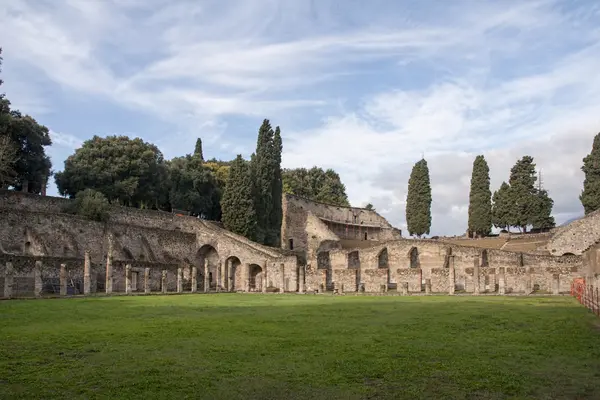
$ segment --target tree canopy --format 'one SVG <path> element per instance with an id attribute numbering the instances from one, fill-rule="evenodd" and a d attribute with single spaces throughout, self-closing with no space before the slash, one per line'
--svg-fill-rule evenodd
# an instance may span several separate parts
<path id="1" fill-rule="evenodd" d="M 341 181 L 340 176 L 332 169 L 325 170 L 315 166 L 310 169 L 303 168 L 291 169 L 284 169 L 282 177 L 283 179 L 283 192 L 296 195 L 315 201 L 340 206 L 350 206 L 344 185 Z"/>
<path id="2" fill-rule="evenodd" d="M 591 152 L 583 159 L 583 166 L 581 168 L 585 175 L 585 179 L 583 185 L 583 190 L 580 195 L 579 198 L 584 208 L 585 215 L 597 210 L 600 209 L 600 133 L 597 133 L 594 138 Z"/>
<path id="3" fill-rule="evenodd" d="M 110 203 L 117 203 L 123 205 L 142 208 L 152 207 L 159 208 L 168 200 L 167 168 L 160 150 L 154 145 L 137 138 L 131 139 L 126 136 L 109 136 L 105 138 L 95 136 L 83 143 L 82 147 L 76 150 L 74 154 L 68 157 L 63 171 L 56 174 L 56 183 L 60 194 L 73 197 L 80 191 L 91 188 L 104 194 Z"/>
<path id="4" fill-rule="evenodd" d="M 419 237 L 430 233 L 431 221 L 431 205 L 432 199 L 428 165 L 425 159 L 422 159 L 413 166 L 408 184 L 408 190 L 406 204 L 406 219 L 409 235 L 415 235 Z"/>
<path id="5" fill-rule="evenodd" d="M 227 181 L 221 202 L 221 206 L 223 211 L 222 220 L 225 228 L 233 232 L 244 236 L 255 241 L 257 224 L 256 216 L 255 203 L 253 196 L 253 184 L 249 162 L 243 160 L 242 156 L 238 155 L 232 163 L 230 167 Z"/>
<path id="6" fill-rule="evenodd" d="M 492 227 L 492 213 L 489 168 L 483 155 L 479 155 L 474 159 L 471 181 L 469 198 L 468 221 L 468 228 L 471 233 L 481 237 L 489 234 Z"/>

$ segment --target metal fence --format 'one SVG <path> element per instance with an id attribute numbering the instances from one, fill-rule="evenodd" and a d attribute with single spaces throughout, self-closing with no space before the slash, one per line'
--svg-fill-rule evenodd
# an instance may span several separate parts
<path id="1" fill-rule="evenodd" d="M 585 279 L 580 278 L 573 281 L 571 288 L 571 295 L 575 297 L 580 303 L 590 310 L 595 314 L 600 317 L 600 291 L 598 287 L 591 284 L 586 283 Z"/>

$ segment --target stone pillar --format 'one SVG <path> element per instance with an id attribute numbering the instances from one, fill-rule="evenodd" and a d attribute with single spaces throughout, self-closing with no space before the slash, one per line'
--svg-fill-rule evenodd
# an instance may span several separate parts
<path id="1" fill-rule="evenodd" d="M 427 294 L 431 294 L 431 279 L 426 279 L 425 282 L 425 293 Z"/>
<path id="2" fill-rule="evenodd" d="M 6 265 L 5 273 L 4 290 L 4 297 L 9 298 L 13 296 L 14 274 L 14 270 L 13 265 L 11 262 L 7 262 Z"/>
<path id="3" fill-rule="evenodd" d="M 506 285 L 505 268 L 500 266 L 499 271 L 498 281 L 499 285 L 499 289 L 498 291 L 500 295 L 505 295 L 506 293 Z"/>
<path id="4" fill-rule="evenodd" d="M 67 278 L 66 265 L 61 263 L 60 268 L 59 278 L 60 288 L 60 295 L 62 296 L 66 296 L 67 294 Z"/>
<path id="5" fill-rule="evenodd" d="M 478 259 L 474 267 L 473 276 L 473 283 L 474 287 L 473 294 L 476 295 L 480 294 L 480 275 L 479 277 L 480 270 L 479 261 Z"/>
<path id="6" fill-rule="evenodd" d="M 226 267 L 227 271 L 226 276 L 226 291 L 229 292 L 233 291 L 232 283 L 233 273 L 233 260 L 228 260 L 230 261 L 226 261 Z"/>
<path id="7" fill-rule="evenodd" d="M 84 295 L 89 295 L 91 291 L 91 268 L 90 255 L 88 250 L 86 250 L 84 254 Z"/>
<path id="8" fill-rule="evenodd" d="M 209 292 L 210 283 L 209 276 L 209 265 L 208 260 L 209 259 L 205 258 L 204 263 L 204 292 L 207 293 Z"/>
<path id="9" fill-rule="evenodd" d="M 250 292 L 250 264 L 248 263 L 246 263 L 244 267 L 244 282 L 245 290 L 246 292 Z"/>
<path id="10" fill-rule="evenodd" d="M 263 265 L 263 271 L 262 288 L 261 289 L 262 293 L 266 293 L 268 284 L 267 275 L 268 264 L 265 260 L 265 262 Z"/>
<path id="11" fill-rule="evenodd" d="M 41 261 L 37 261 L 35 262 L 34 271 L 34 293 L 35 297 L 41 297 L 43 288 L 42 275 L 42 263 Z"/>
<path id="12" fill-rule="evenodd" d="M 183 271 L 181 267 L 180 266 L 177 270 L 177 293 L 182 293 L 183 291 Z"/>
<path id="13" fill-rule="evenodd" d="M 130 294 L 132 293 L 131 274 L 132 274 L 131 269 L 131 264 L 127 264 L 125 268 L 125 290 L 126 294 Z"/>
<path id="14" fill-rule="evenodd" d="M 216 291 L 219 292 L 220 292 L 220 290 L 222 282 L 222 263 L 223 262 L 219 261 L 216 273 L 217 273 L 216 280 Z"/>
<path id="15" fill-rule="evenodd" d="M 106 277 L 105 290 L 107 294 L 111 294 L 113 289 L 113 264 L 112 266 L 113 258 L 113 244 L 112 235 L 108 235 L 108 249 L 106 263 Z"/>
<path id="16" fill-rule="evenodd" d="M 150 268 L 148 267 L 145 268 L 144 279 L 144 292 L 147 294 L 151 293 L 150 282 Z"/>
<path id="17" fill-rule="evenodd" d="M 448 294 L 453 295 L 455 294 L 455 273 L 454 260 L 454 256 L 450 256 L 449 263 L 448 285 Z"/>
<path id="18" fill-rule="evenodd" d="M 409 286 L 408 282 L 402 282 L 401 285 L 401 291 L 402 295 L 408 295 L 409 293 L 408 288 L 409 290 Z"/>
<path id="19" fill-rule="evenodd" d="M 527 294 L 531 294 L 533 291 L 532 269 L 531 267 L 530 267 L 528 268 L 526 268 L 526 284 L 525 293 Z"/>
<path id="20" fill-rule="evenodd" d="M 166 293 L 168 292 L 167 281 L 167 270 L 162 270 L 161 285 L 161 289 L 162 293 Z"/>
<path id="21" fill-rule="evenodd" d="M 285 293 L 285 264 L 283 263 L 280 264 L 280 268 L 281 282 L 280 293 Z"/>
<path id="22" fill-rule="evenodd" d="M 299 293 L 304 293 L 305 291 L 305 266 L 301 265 L 298 268 L 298 281 Z"/>
<path id="23" fill-rule="evenodd" d="M 191 277 L 191 292 L 193 293 L 197 292 L 197 267 L 193 266 L 192 268 Z"/>
<path id="24" fill-rule="evenodd" d="M 555 295 L 559 295 L 560 291 L 560 275 L 558 274 L 553 274 L 552 283 L 552 294 Z"/>

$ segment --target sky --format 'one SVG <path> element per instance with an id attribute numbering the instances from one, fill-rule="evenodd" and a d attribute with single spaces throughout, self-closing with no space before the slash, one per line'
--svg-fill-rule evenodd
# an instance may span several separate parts
<path id="1" fill-rule="evenodd" d="M 193 152 L 196 137 L 203 138 L 205 158 L 232 159 L 239 153 L 247 158 L 255 149 L 258 128 L 264 118 L 281 127 L 284 145 L 282 167 L 329 167 L 339 172 L 353 206 L 364 206 L 369 202 L 395 226 L 406 232 L 405 206 L 408 178 L 413 164 L 423 157 L 428 161 L 432 187 L 432 235 L 460 235 L 466 231 L 470 175 L 475 155 L 483 154 L 489 164 L 493 191 L 508 179 L 510 168 L 524 155 L 532 156 L 554 203 L 553 214 L 559 224 L 584 213 L 578 197 L 583 186 L 582 159 L 590 151 L 594 136 L 600 132 L 600 2 L 593 0 L 453 0 L 195 0 L 8 0 L 0 2 L 0 45 L 3 49 L 2 89 L 15 107 L 50 128 L 53 144 L 49 150 L 55 171 L 63 169 L 65 159 L 91 136 L 128 135 L 157 144 L 167 159 Z M 48 194 L 57 195 L 54 184 Z"/>

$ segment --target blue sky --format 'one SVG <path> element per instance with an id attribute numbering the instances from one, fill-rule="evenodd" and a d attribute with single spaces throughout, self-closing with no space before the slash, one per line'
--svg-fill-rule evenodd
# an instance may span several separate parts
<path id="1" fill-rule="evenodd" d="M 508 178 L 510 167 L 524 154 L 533 156 L 555 203 L 554 214 L 559 223 L 583 213 L 578 198 L 584 180 L 580 167 L 600 124 L 600 1 L 494 1 L 474 0 L 438 1 L 344 0 L 64 0 L 9 0 L 0 3 L 0 46 L 4 48 L 3 89 L 15 108 L 30 114 L 51 129 L 54 143 L 50 151 L 55 170 L 62 170 L 64 159 L 88 137 L 115 134 L 133 135 L 157 144 L 168 158 L 192 152 L 196 137 L 203 138 L 205 156 L 231 160 L 239 152 L 247 158 L 254 148 L 257 130 L 264 117 L 281 126 L 284 139 L 283 167 L 332 167 L 340 173 L 353 206 L 370 202 L 395 225 L 405 230 L 404 208 L 410 167 L 424 154 L 429 163 L 433 195 L 432 234 L 461 234 L 466 230 L 469 180 L 474 157 L 483 153 L 490 164 L 493 190 Z"/>

